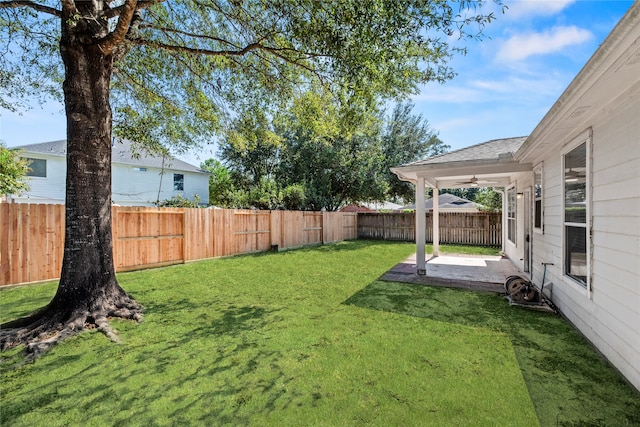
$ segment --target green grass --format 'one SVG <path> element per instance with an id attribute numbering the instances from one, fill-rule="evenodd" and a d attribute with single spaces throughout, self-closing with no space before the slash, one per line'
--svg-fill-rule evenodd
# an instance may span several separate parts
<path id="1" fill-rule="evenodd" d="M 372 425 L 388 426 L 431 425 L 529 426 L 540 425 L 638 425 L 638 396 L 558 317 L 514 309 L 493 295 L 376 281 L 380 275 L 414 251 L 412 244 L 359 241 L 301 250 L 222 259 L 118 275 L 121 285 L 147 307 L 144 324 L 113 320 L 123 342 L 115 345 L 93 330 L 62 343 L 33 363 L 17 367 L 19 350 L 6 351 L 0 370 L 0 426 L 104 425 L 308 425 L 331 426 Z M 45 304 L 55 292 L 55 283 L 0 291 L 0 320 L 7 321 Z"/>
<path id="2" fill-rule="evenodd" d="M 477 255 L 499 255 L 502 249 L 495 247 L 486 247 L 466 245 L 460 245 L 440 244 L 439 247 L 439 252 L 442 254 L 454 254 Z M 433 253 L 433 245 L 428 243 L 425 247 L 426 253 L 430 254 Z"/>

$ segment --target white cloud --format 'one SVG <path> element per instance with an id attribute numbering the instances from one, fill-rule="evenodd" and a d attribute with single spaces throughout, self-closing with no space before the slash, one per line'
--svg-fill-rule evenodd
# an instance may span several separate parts
<path id="1" fill-rule="evenodd" d="M 522 60 L 534 55 L 541 55 L 558 52 L 570 46 L 583 43 L 593 38 L 593 34 L 590 31 L 573 26 L 559 26 L 540 33 L 531 33 L 515 35 L 503 43 L 497 54 L 497 60 L 508 62 Z"/>
<path id="2" fill-rule="evenodd" d="M 575 1 L 576 0 L 555 0 L 551 1 L 539 0 L 519 0 L 506 2 L 508 8 L 505 12 L 505 16 L 509 18 L 516 18 L 536 16 L 551 16 L 557 14 Z"/>
<path id="3" fill-rule="evenodd" d="M 544 72 L 518 72 L 511 74 L 504 74 L 499 80 L 477 80 L 469 81 L 469 85 L 483 91 L 486 99 L 499 102 L 512 104 L 517 102 L 526 103 L 531 100 L 550 97 L 551 98 L 559 96 L 563 89 L 570 80 L 567 75 L 560 74 L 552 70 L 547 70 Z"/>
<path id="4" fill-rule="evenodd" d="M 527 103 L 540 98 L 552 98 L 557 97 L 570 79 L 567 75 L 548 69 L 537 71 L 530 69 L 520 69 L 509 72 L 505 70 L 497 76 L 487 79 L 474 78 L 463 80 L 454 80 L 444 85 L 428 85 L 423 88 L 420 94 L 415 95 L 411 98 L 414 103 L 418 104 L 423 102 L 454 105 L 483 104 L 498 102 L 502 104 Z"/>
<path id="5" fill-rule="evenodd" d="M 435 84 L 424 86 L 419 94 L 412 96 L 411 98 L 414 103 L 424 102 L 459 103 L 463 102 L 467 103 L 472 102 L 478 102 L 482 101 L 483 92 L 470 88 L 461 86 L 459 83 L 453 81 L 443 85 L 436 86 Z"/>

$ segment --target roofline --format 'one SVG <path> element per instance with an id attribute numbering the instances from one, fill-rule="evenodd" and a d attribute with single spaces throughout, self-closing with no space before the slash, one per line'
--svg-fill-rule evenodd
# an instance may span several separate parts
<path id="1" fill-rule="evenodd" d="M 391 171 L 395 173 L 402 172 L 416 172 L 430 170 L 449 169 L 459 167 L 466 167 L 481 166 L 501 164 L 506 165 L 510 164 L 519 165 L 520 163 L 512 158 L 504 159 L 492 158 L 494 159 L 482 159 L 470 160 L 452 161 L 444 163 L 434 163 L 417 165 L 412 163 L 390 168 Z"/>
<path id="2" fill-rule="evenodd" d="M 17 149 L 27 153 L 60 158 L 66 158 L 66 154 L 54 153 L 50 153 L 38 151 L 32 151 L 27 148 L 30 147 L 44 144 L 59 143 L 66 143 L 66 139 L 61 140 L 46 141 L 39 143 L 28 144 L 20 146 L 12 147 L 12 149 Z M 211 173 L 199 167 L 178 159 L 171 155 L 168 159 L 179 161 L 192 167 L 198 169 L 197 171 L 184 169 L 179 167 L 164 167 L 167 169 L 174 171 L 179 171 L 187 173 L 198 173 L 206 175 L 211 175 Z M 112 160 L 111 164 L 122 165 L 131 165 L 136 166 L 136 162 L 123 162 L 115 160 Z M 162 170 L 162 167 L 152 166 L 141 166 L 144 167 Z"/>
<path id="3" fill-rule="evenodd" d="M 527 138 L 527 136 L 519 136 L 515 137 L 497 138 L 469 146 L 460 148 L 455 150 L 433 156 L 426 159 L 419 160 L 401 165 L 396 167 L 405 167 L 413 165 L 416 163 L 427 160 L 433 160 L 438 159 L 445 156 L 449 156 L 456 153 L 474 148 L 480 147 L 482 146 L 500 141 L 512 140 L 516 139 Z M 462 161 L 450 161 L 446 164 L 456 163 Z M 482 159 L 485 160 L 493 160 L 491 159 Z M 430 163 L 426 165 L 433 164 Z M 422 166 L 427 166 L 423 164 Z"/>

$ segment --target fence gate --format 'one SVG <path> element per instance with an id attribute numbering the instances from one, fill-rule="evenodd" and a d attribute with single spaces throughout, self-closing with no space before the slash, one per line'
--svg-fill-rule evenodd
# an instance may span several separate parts
<path id="1" fill-rule="evenodd" d="M 185 222 L 185 213 L 183 209 L 171 208 L 118 207 L 113 209 L 114 262 L 116 271 L 123 271 L 135 269 L 144 266 L 160 266 L 181 263 L 185 260 L 184 240 Z"/>

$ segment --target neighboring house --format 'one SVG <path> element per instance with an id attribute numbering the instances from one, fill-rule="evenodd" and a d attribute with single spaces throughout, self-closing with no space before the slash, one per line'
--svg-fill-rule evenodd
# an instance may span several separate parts
<path id="1" fill-rule="evenodd" d="M 365 203 L 351 204 L 344 207 L 339 210 L 341 212 L 359 212 L 363 213 L 386 212 L 392 212 L 401 210 L 402 206 L 398 204 L 390 202 L 373 202 L 369 203 Z"/>
<path id="2" fill-rule="evenodd" d="M 208 205 L 208 173 L 192 165 L 171 157 L 167 158 L 138 151 L 139 156 L 133 152 L 131 141 L 116 139 L 112 145 L 112 202 L 117 205 L 130 206 L 153 206 L 155 201 L 168 199 L 179 195 L 192 200 L 194 195 L 200 196 L 200 204 Z M 22 150 L 21 156 L 31 161 L 31 169 L 29 182 L 30 190 L 19 196 L 12 196 L 12 201 L 20 203 L 65 203 L 66 167 L 66 140 L 15 147 Z"/>
<path id="3" fill-rule="evenodd" d="M 398 211 L 402 209 L 402 206 L 396 203 L 387 201 L 385 202 L 377 202 L 365 203 L 362 205 L 374 211 L 381 212 L 379 211 L 385 212 Z"/>
<path id="4" fill-rule="evenodd" d="M 640 2 L 635 2 L 588 62 L 528 137 L 497 140 L 391 169 L 402 179 L 416 183 L 416 198 L 425 186 L 445 188 L 464 179 L 491 182 L 482 186 L 505 187 L 506 195 L 503 199 L 505 251 L 508 257 L 538 284 L 542 281 L 542 262 L 550 263 L 546 278 L 552 281 L 551 298 L 561 311 L 636 388 L 640 390 Z M 424 272 L 425 264 L 418 252 L 418 270 Z"/>
<path id="5" fill-rule="evenodd" d="M 439 194 L 438 200 L 439 210 L 441 212 L 456 212 L 473 213 L 480 212 L 481 205 L 475 203 L 463 198 L 447 193 Z M 425 201 L 425 211 L 430 213 L 433 209 L 433 198 L 430 198 Z M 400 208 L 403 210 L 415 210 L 416 206 L 414 203 Z"/>
<path id="6" fill-rule="evenodd" d="M 375 209 L 371 209 L 361 204 L 350 204 L 339 209 L 339 212 L 360 213 L 375 213 Z"/>

